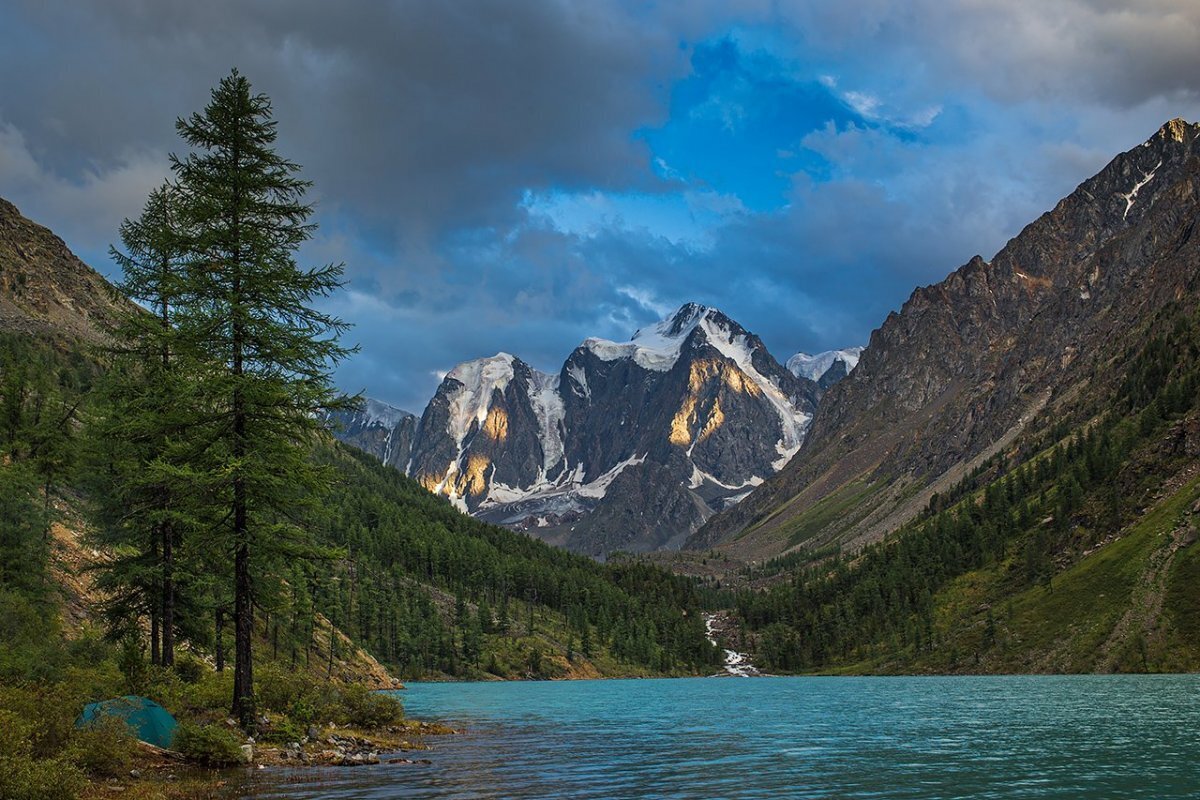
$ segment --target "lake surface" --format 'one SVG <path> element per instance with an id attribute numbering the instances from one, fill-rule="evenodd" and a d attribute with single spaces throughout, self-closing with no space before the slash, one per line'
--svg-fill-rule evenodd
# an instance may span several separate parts
<path id="1" fill-rule="evenodd" d="M 430 738 L 435 750 L 424 754 L 433 764 L 332 769 L 306 773 L 284 770 L 258 771 L 247 796 L 274 798 L 1152 798 L 1200 798 L 1200 676 L 1031 676 L 1011 677 L 689 679 L 411 685 L 402 695 L 410 717 L 450 720 L 469 729 L 466 735 Z"/>

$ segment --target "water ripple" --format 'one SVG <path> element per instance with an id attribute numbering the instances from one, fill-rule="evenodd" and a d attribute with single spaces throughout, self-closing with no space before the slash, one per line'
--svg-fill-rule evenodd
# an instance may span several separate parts
<path id="1" fill-rule="evenodd" d="M 1200 676 L 1028 676 L 1018 677 L 713 679 L 412 685 L 403 695 L 411 717 L 454 719 L 469 729 L 465 735 L 433 739 L 432 765 L 392 765 L 315 771 L 273 770 L 257 771 L 244 791 L 247 797 L 305 800 L 320 798 L 472 798 L 686 799 L 815 798 L 844 800 L 873 798 L 1005 800 L 1020 798 L 1200 798 L 1200 763 L 1194 756 L 1200 735 Z"/>

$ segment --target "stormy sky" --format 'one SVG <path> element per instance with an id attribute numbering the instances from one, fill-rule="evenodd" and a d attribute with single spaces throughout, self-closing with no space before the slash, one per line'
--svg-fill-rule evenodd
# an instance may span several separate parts
<path id="1" fill-rule="evenodd" d="M 761 336 L 776 356 L 858 344 L 919 285 L 935 282 L 977 253 L 986 257 L 1117 153 L 1145 140 L 1169 117 L 1200 118 L 1200 4 L 1192 0 L 953 0 L 582 2 L 527 0 L 455 2 L 233 2 L 0 0 L 0 194 L 58 233 L 85 260 L 111 277 L 107 249 L 122 218 L 138 214 L 148 191 L 167 176 L 167 154 L 182 151 L 173 120 L 202 108 L 212 87 L 235 66 L 274 101 L 281 153 L 304 165 L 321 230 L 301 255 L 303 264 L 345 261 L 349 286 L 330 306 L 351 323 L 362 352 L 338 370 L 338 384 L 420 412 L 443 372 L 460 361 L 507 350 L 550 372 L 588 335 L 621 339 L 688 300 L 717 306 Z"/>

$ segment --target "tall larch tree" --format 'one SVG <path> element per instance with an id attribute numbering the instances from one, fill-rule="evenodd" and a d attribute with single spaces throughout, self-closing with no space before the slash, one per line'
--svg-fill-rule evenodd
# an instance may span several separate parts
<path id="1" fill-rule="evenodd" d="M 298 524 L 297 508 L 320 497 L 330 480 L 328 472 L 309 458 L 323 411 L 353 407 L 351 399 L 340 396 L 331 383 L 330 369 L 352 351 L 338 341 L 348 325 L 312 305 L 342 286 L 343 265 L 333 264 L 308 269 L 297 266 L 296 251 L 316 229 L 308 220 L 313 208 L 303 199 L 310 183 L 299 177 L 299 166 L 275 153 L 276 127 L 269 98 L 253 92 L 249 81 L 235 70 L 217 86 L 205 111 L 176 121 L 178 134 L 194 151 L 183 158 L 172 156 L 189 259 L 186 302 L 179 324 L 184 337 L 202 351 L 206 363 L 197 385 L 208 420 L 203 469 L 226 511 L 213 540 L 224 544 L 232 557 L 235 643 L 233 712 L 245 728 L 254 726 L 252 646 L 257 585 L 281 574 L 283 561 L 308 554 L 310 541 Z"/>

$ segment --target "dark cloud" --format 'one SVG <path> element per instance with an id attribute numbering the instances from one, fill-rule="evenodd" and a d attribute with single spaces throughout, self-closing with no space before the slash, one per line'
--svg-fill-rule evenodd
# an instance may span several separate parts
<path id="1" fill-rule="evenodd" d="M 0 156 L 0 193 L 55 230 L 99 268 L 121 217 L 138 213 L 147 191 L 165 176 L 175 117 L 202 108 L 211 87 L 235 64 L 275 101 L 283 149 L 314 180 L 322 230 L 303 255 L 311 261 L 346 261 L 351 290 L 335 302 L 364 348 L 338 380 L 419 411 L 442 372 L 461 360 L 505 350 L 552 371 L 586 335 L 624 337 L 668 307 L 691 299 L 718 305 L 762 336 L 777 354 L 857 343 L 917 285 L 937 280 L 978 251 L 987 258 L 1025 224 L 1115 154 L 1150 135 L 1167 117 L 1200 115 L 1200 6 L 1190 0 L 1010 0 L 825 3 L 796 0 L 693 1 L 672 3 L 534 1 L 388 2 L 113 0 L 78 3 L 0 0 Z M 594 211 L 591 226 L 554 216 L 555 207 L 578 216 Z"/>

